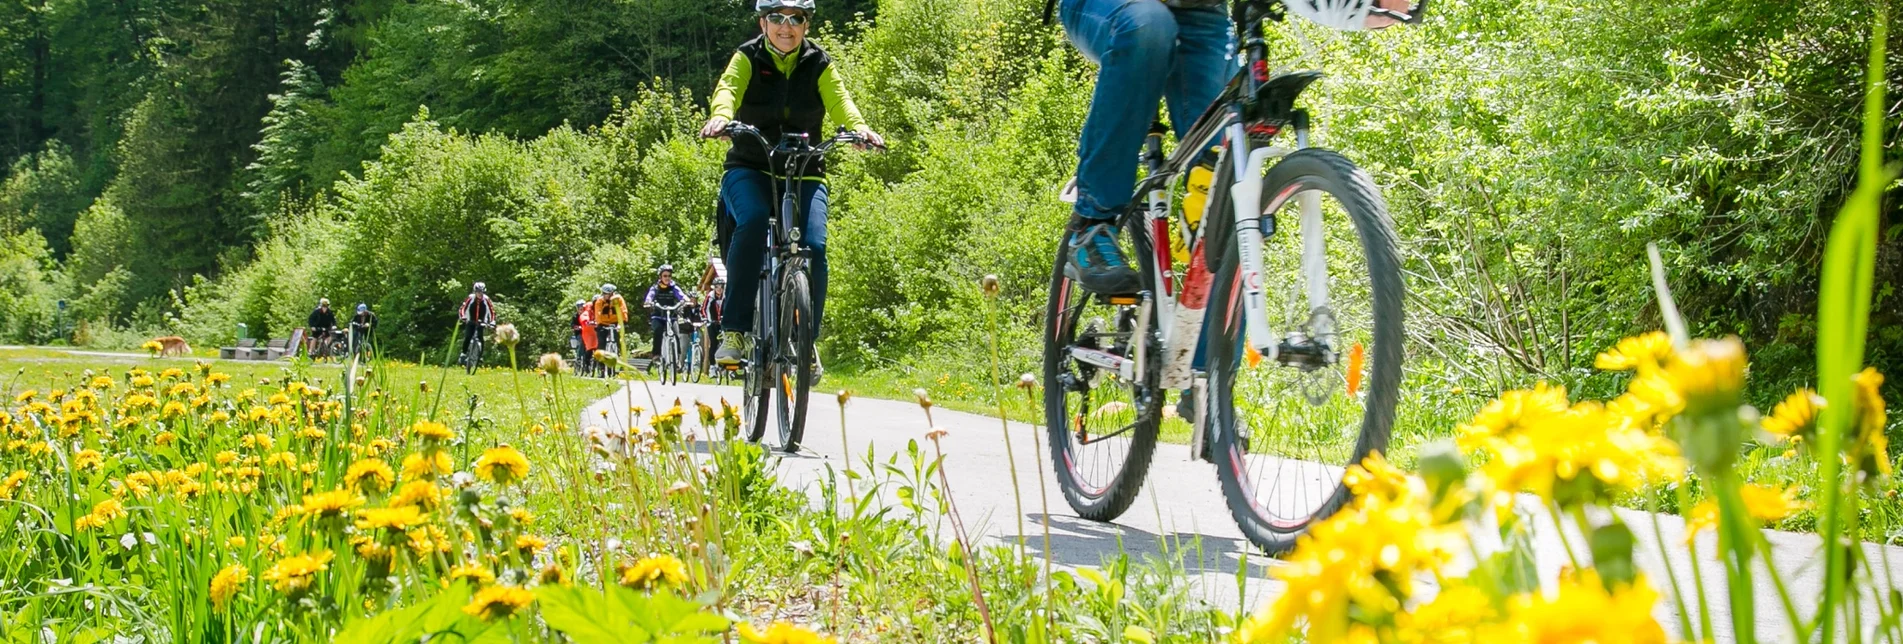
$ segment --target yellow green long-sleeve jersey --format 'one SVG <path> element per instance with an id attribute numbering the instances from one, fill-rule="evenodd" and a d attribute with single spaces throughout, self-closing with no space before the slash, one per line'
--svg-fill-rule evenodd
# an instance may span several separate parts
<path id="1" fill-rule="evenodd" d="M 719 79 L 710 102 L 711 116 L 731 120 L 753 76 L 752 63 L 745 54 L 736 52 Z M 842 78 L 830 64 L 818 77 L 819 92 L 825 106 L 827 119 L 855 130 L 869 129 L 867 122 L 851 98 Z M 781 53 L 768 44 L 766 48 L 781 74 L 790 78 L 798 61 L 799 52 Z"/>

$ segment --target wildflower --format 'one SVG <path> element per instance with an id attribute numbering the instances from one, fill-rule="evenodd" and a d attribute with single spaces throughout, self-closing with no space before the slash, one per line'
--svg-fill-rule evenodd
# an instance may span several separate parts
<path id="1" fill-rule="evenodd" d="M 396 478 L 394 470 L 381 459 L 367 458 L 356 462 L 350 465 L 344 478 L 345 484 L 365 493 L 377 493 L 388 489 L 394 485 Z"/>
<path id="2" fill-rule="evenodd" d="M 913 391 L 915 398 L 920 406 L 928 410 L 933 406 L 933 404 L 926 390 L 922 388 L 915 388 Z"/>
<path id="3" fill-rule="evenodd" d="M 508 445 L 489 449 L 475 462 L 475 473 L 482 478 L 503 485 L 507 485 L 522 479 L 528 473 L 529 463 L 519 451 Z"/>
<path id="4" fill-rule="evenodd" d="M 454 581 L 468 580 L 479 586 L 486 586 L 493 583 L 496 576 L 487 568 L 477 564 L 460 564 L 453 567 L 449 573 L 449 580 Z"/>
<path id="5" fill-rule="evenodd" d="M 1491 456 L 1482 468 L 1492 482 L 1508 492 L 1525 490 L 1565 506 L 1603 498 L 1614 492 L 1635 489 L 1647 481 L 1683 477 L 1685 466 L 1675 443 L 1592 401 L 1568 406 L 1564 388 L 1541 385 L 1530 391 L 1509 391 L 1481 410 L 1470 424 L 1460 426 L 1458 442 L 1463 449 Z"/>
<path id="6" fill-rule="evenodd" d="M 171 401 L 164 404 L 160 416 L 164 419 L 172 419 L 184 415 L 188 410 L 184 403 L 177 401 Z"/>
<path id="7" fill-rule="evenodd" d="M 396 496 L 391 502 L 391 506 L 414 506 L 425 511 L 435 509 L 440 503 L 442 492 L 434 483 L 424 480 L 415 480 L 403 485 Z"/>
<path id="8" fill-rule="evenodd" d="M 89 388 L 97 390 L 107 390 L 113 388 L 114 384 L 113 379 L 107 376 L 96 376 L 89 384 Z"/>
<path id="9" fill-rule="evenodd" d="M 24 482 L 30 475 L 24 470 L 16 470 L 0 481 L 0 499 L 12 499 L 17 492 L 22 486 Z"/>
<path id="10" fill-rule="evenodd" d="M 235 451 L 227 450 L 222 450 L 214 456 L 214 460 L 218 465 L 223 466 L 228 465 L 236 461 L 239 457 Z"/>
<path id="11" fill-rule="evenodd" d="M 739 625 L 738 630 L 743 642 L 750 644 L 837 644 L 837 639 L 782 621 L 772 623 L 764 633 L 753 628 L 751 624 L 743 623 Z"/>
<path id="12" fill-rule="evenodd" d="M 210 597 L 214 610 L 223 611 L 230 601 L 239 591 L 244 583 L 250 580 L 249 570 L 242 564 L 233 564 L 222 569 L 214 575 L 209 585 Z"/>
<path id="13" fill-rule="evenodd" d="M 282 467 L 288 470 L 296 468 L 298 464 L 298 459 L 294 453 L 287 451 L 282 451 L 270 455 L 265 458 L 264 463 L 265 467 Z"/>
<path id="14" fill-rule="evenodd" d="M 1479 635 L 1487 630 L 1486 626 L 1497 621 L 1498 615 L 1487 593 L 1472 585 L 1460 583 L 1442 587 L 1434 599 L 1399 616 L 1396 621 L 1397 640 L 1405 642 L 1485 642 Z"/>
<path id="15" fill-rule="evenodd" d="M 538 582 L 543 585 L 568 585 L 570 581 L 566 571 L 556 562 L 551 561 L 548 565 L 543 568 L 538 575 Z"/>
<path id="16" fill-rule="evenodd" d="M 247 543 L 247 539 L 242 535 L 235 535 L 230 537 L 226 541 L 227 547 L 233 549 L 239 549 L 244 547 Z"/>
<path id="17" fill-rule="evenodd" d="M 506 349 L 512 349 L 520 342 L 520 333 L 513 323 L 504 323 L 497 326 L 493 332 L 496 343 Z"/>
<path id="18" fill-rule="evenodd" d="M 328 565 L 335 556 L 331 551 L 325 550 L 312 554 L 301 554 L 287 557 L 278 561 L 262 575 L 261 579 L 272 584 L 277 591 L 291 597 L 297 597 L 308 591 L 315 580 L 316 575 L 328 569 Z"/>
<path id="19" fill-rule="evenodd" d="M 1747 363 L 1743 344 L 1735 337 L 1728 337 L 1721 340 L 1699 340 L 1664 363 L 1666 375 L 1685 399 L 1688 411 L 1695 414 L 1708 413 L 1733 414 L 1740 403 Z"/>
<path id="20" fill-rule="evenodd" d="M 1796 488 L 1780 490 L 1745 483 L 1739 491 L 1748 514 L 1761 523 L 1775 523 L 1808 505 L 1796 499 Z M 1717 526 L 1720 519 L 1716 499 L 1706 498 L 1693 507 L 1686 521 L 1686 542 L 1690 543 L 1699 533 Z"/>
<path id="21" fill-rule="evenodd" d="M 980 281 L 980 286 L 982 293 L 988 297 L 996 298 L 1001 291 L 1001 281 L 997 275 L 993 274 L 985 274 Z"/>
<path id="22" fill-rule="evenodd" d="M 447 452 L 437 451 L 430 454 L 408 454 L 404 459 L 402 467 L 403 478 L 407 480 L 433 480 L 442 475 L 447 475 L 453 471 L 453 464 Z"/>
<path id="23" fill-rule="evenodd" d="M 147 341 L 141 345 L 141 349 L 146 351 L 156 357 L 163 349 L 163 345 L 155 341 Z"/>
<path id="24" fill-rule="evenodd" d="M 1821 396 L 1808 389 L 1799 389 L 1777 404 L 1769 417 L 1763 419 L 1761 424 L 1764 430 L 1781 438 L 1789 439 L 1809 435 L 1814 432 L 1816 422 L 1819 412 L 1825 403 Z"/>
<path id="25" fill-rule="evenodd" d="M 1360 463 L 1350 466 L 1344 474 L 1344 484 L 1348 486 L 1356 497 L 1379 495 L 1395 499 L 1408 492 L 1408 480 L 1406 474 L 1391 464 L 1378 451 L 1372 453 Z"/>
<path id="26" fill-rule="evenodd" d="M 371 508 L 358 512 L 356 525 L 359 530 L 387 530 L 395 532 L 403 532 L 428 521 L 428 515 L 420 512 L 417 506 L 405 505 L 385 508 Z"/>
<path id="27" fill-rule="evenodd" d="M 1660 596 L 1642 579 L 1609 590 L 1591 569 L 1561 579 L 1557 593 L 1552 598 L 1537 594 L 1518 596 L 1510 602 L 1505 630 L 1487 639 L 1498 641 L 1545 642 L 1625 642 L 1633 644 L 1662 644 L 1667 641 L 1663 630 L 1651 614 Z"/>
<path id="28" fill-rule="evenodd" d="M 527 510 L 523 508 L 515 508 L 509 511 L 509 515 L 514 522 L 522 526 L 527 526 L 533 524 L 534 518 L 532 514 Z"/>
<path id="29" fill-rule="evenodd" d="M 1411 584 L 1390 581 L 1413 579 L 1417 574 L 1438 568 L 1451 559 L 1458 529 L 1436 527 L 1423 498 L 1410 493 L 1396 496 L 1375 495 L 1357 498 L 1353 507 L 1312 527 L 1286 559 L 1289 565 L 1274 574 L 1287 583 L 1287 590 L 1245 627 L 1252 641 L 1281 641 L 1294 633 L 1297 623 L 1307 623 L 1310 641 L 1341 641 L 1368 634 L 1369 624 L 1384 622 L 1400 612 L 1411 591 Z"/>
<path id="30" fill-rule="evenodd" d="M 1887 450 L 1887 438 L 1884 432 L 1886 413 L 1879 389 L 1883 381 L 1883 376 L 1873 368 L 1866 368 L 1854 377 L 1854 428 L 1858 435 L 1849 450 L 1860 470 L 1867 476 L 1889 476 L 1893 470 Z"/>
<path id="31" fill-rule="evenodd" d="M 28 389 L 15 396 L 15 402 L 24 404 L 33 400 L 38 394 L 37 390 L 32 389 Z"/>
<path id="32" fill-rule="evenodd" d="M 312 426 L 307 426 L 299 431 L 296 435 L 300 438 L 313 441 L 319 441 L 326 440 L 329 436 L 328 432 L 320 427 Z"/>
<path id="33" fill-rule="evenodd" d="M 548 544 L 547 540 L 531 535 L 521 535 L 516 538 L 514 544 L 515 548 L 526 556 L 532 556 Z"/>
<path id="34" fill-rule="evenodd" d="M 363 505 L 366 501 L 363 497 L 348 489 L 339 489 L 315 494 L 305 495 L 299 508 L 302 513 L 324 519 L 339 518 L 354 508 Z"/>
<path id="35" fill-rule="evenodd" d="M 535 598 L 533 593 L 520 587 L 502 585 L 489 587 L 476 593 L 468 604 L 462 609 L 464 613 L 488 621 L 509 617 L 532 603 Z"/>
<path id="36" fill-rule="evenodd" d="M 96 450 L 92 449 L 82 449 L 75 454 L 73 461 L 73 467 L 76 469 L 89 470 L 98 470 L 103 464 L 104 460 L 102 454 Z"/>
<path id="37" fill-rule="evenodd" d="M 221 386 L 227 383 L 231 379 L 228 374 L 217 372 L 211 372 L 205 378 L 207 385 Z"/>
<path id="38" fill-rule="evenodd" d="M 132 378 L 131 383 L 134 387 L 143 388 L 147 388 L 154 385 L 156 381 L 152 377 L 145 375 L 139 375 Z"/>
<path id="39" fill-rule="evenodd" d="M 127 513 L 120 501 L 110 498 L 96 503 L 89 516 L 93 517 L 96 523 L 100 525 L 118 518 L 125 517 Z"/>
<path id="40" fill-rule="evenodd" d="M 621 569 L 619 583 L 624 586 L 638 590 L 652 590 L 662 587 L 678 587 L 686 582 L 687 577 L 684 563 L 677 558 L 667 555 L 653 554 Z"/>
<path id="41" fill-rule="evenodd" d="M 546 353 L 541 356 L 538 361 L 538 369 L 543 373 L 547 375 L 556 375 L 568 370 L 562 356 L 556 353 Z"/>
<path id="42" fill-rule="evenodd" d="M 427 443 L 434 443 L 452 441 L 455 437 L 455 432 L 442 423 L 424 420 L 413 424 L 410 429 L 410 434 L 423 440 Z"/>
<path id="43" fill-rule="evenodd" d="M 1614 371 L 1630 371 L 1639 369 L 1644 366 L 1656 366 L 1663 363 L 1673 352 L 1670 338 L 1661 330 L 1622 339 L 1614 348 L 1599 354 L 1595 360 L 1595 366 L 1601 370 Z"/>

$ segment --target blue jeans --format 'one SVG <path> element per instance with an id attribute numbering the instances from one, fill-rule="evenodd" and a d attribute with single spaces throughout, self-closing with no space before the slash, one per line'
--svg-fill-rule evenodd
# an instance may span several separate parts
<path id="1" fill-rule="evenodd" d="M 743 168 L 727 170 L 722 180 L 720 197 L 735 225 L 727 255 L 729 281 L 721 324 L 722 331 L 751 332 L 761 271 L 766 258 L 767 234 L 773 223 L 780 181 L 765 172 Z M 809 179 L 801 183 L 800 203 L 805 220 L 801 233 L 801 244 L 810 249 L 810 272 L 815 322 L 822 322 L 827 288 L 826 229 L 828 206 L 828 189 L 820 180 Z"/>
<path id="2" fill-rule="evenodd" d="M 1137 154 L 1155 116 L 1159 100 L 1165 101 L 1176 136 L 1180 139 L 1220 93 L 1235 72 L 1230 18 L 1220 8 L 1174 9 L 1156 0 L 1062 0 L 1059 14 L 1069 41 L 1086 57 L 1100 64 L 1099 76 L 1079 141 L 1075 214 L 1085 219 L 1113 219 L 1130 204 L 1139 160 Z"/>

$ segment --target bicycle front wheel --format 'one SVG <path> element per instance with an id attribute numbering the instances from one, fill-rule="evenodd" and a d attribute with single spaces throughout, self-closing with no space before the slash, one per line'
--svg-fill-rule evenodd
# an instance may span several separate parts
<path id="1" fill-rule="evenodd" d="M 1262 243 L 1263 276 L 1243 276 L 1236 243 L 1227 243 L 1217 268 L 1209 315 L 1213 316 L 1209 340 L 1211 420 L 1217 470 L 1227 503 L 1243 534 L 1271 555 L 1286 552 L 1310 526 L 1337 512 L 1351 497 L 1342 479 L 1346 468 L 1387 447 L 1395 412 L 1402 365 L 1403 286 L 1395 237 L 1384 203 L 1369 176 L 1335 152 L 1306 148 L 1283 159 L 1263 178 L 1263 220 L 1283 229 Z M 1245 282 L 1262 282 L 1269 338 L 1245 338 L 1246 308 Z M 1245 345 L 1266 343 L 1276 348 L 1265 355 Z M 1321 216 L 1302 221 L 1305 201 Z M 1326 297 L 1317 299 L 1315 286 L 1325 286 Z"/>
<path id="2" fill-rule="evenodd" d="M 1056 478 L 1069 505 L 1083 518 L 1105 522 L 1120 516 L 1136 498 L 1154 454 L 1160 428 L 1163 393 L 1159 387 L 1161 350 L 1155 317 L 1140 315 L 1141 299 L 1133 296 L 1109 297 L 1091 294 L 1065 275 L 1067 240 L 1060 241 L 1049 293 L 1045 323 L 1043 369 L 1047 428 Z M 1126 256 L 1139 258 L 1145 285 L 1153 282 L 1150 245 L 1136 227 L 1124 226 L 1122 235 Z M 1141 340 L 1148 357 L 1138 373 L 1135 352 Z M 1129 373 L 1113 365 L 1127 363 Z"/>
<path id="3" fill-rule="evenodd" d="M 797 269 L 787 273 L 780 301 L 777 340 L 780 346 L 779 374 L 774 383 L 777 393 L 779 427 L 782 451 L 796 453 L 803 436 L 811 390 L 813 384 L 814 344 L 817 326 L 806 271 Z"/>
<path id="4" fill-rule="evenodd" d="M 748 362 L 739 379 L 742 389 L 742 420 L 749 442 L 759 443 L 764 439 L 774 387 L 771 383 L 777 380 L 778 374 L 775 363 L 773 321 L 777 311 L 771 306 L 777 299 L 773 293 L 774 285 L 768 280 L 762 279 L 757 300 L 753 323 L 753 344 L 748 354 Z"/>

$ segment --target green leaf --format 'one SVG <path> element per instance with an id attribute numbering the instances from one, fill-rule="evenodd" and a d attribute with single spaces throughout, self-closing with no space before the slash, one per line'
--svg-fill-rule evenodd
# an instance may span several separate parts
<path id="1" fill-rule="evenodd" d="M 1127 642 L 1136 642 L 1142 644 L 1154 644 L 1155 640 L 1153 634 L 1147 629 L 1140 626 L 1130 625 L 1125 628 L 1123 632 L 1123 636 Z"/>
<path id="2" fill-rule="evenodd" d="M 536 592 L 543 619 L 551 628 L 564 634 L 578 644 L 611 644 L 619 642 L 640 643 L 650 641 L 651 637 L 647 631 L 637 628 L 625 607 L 596 590 L 564 586 L 541 586 Z"/>

